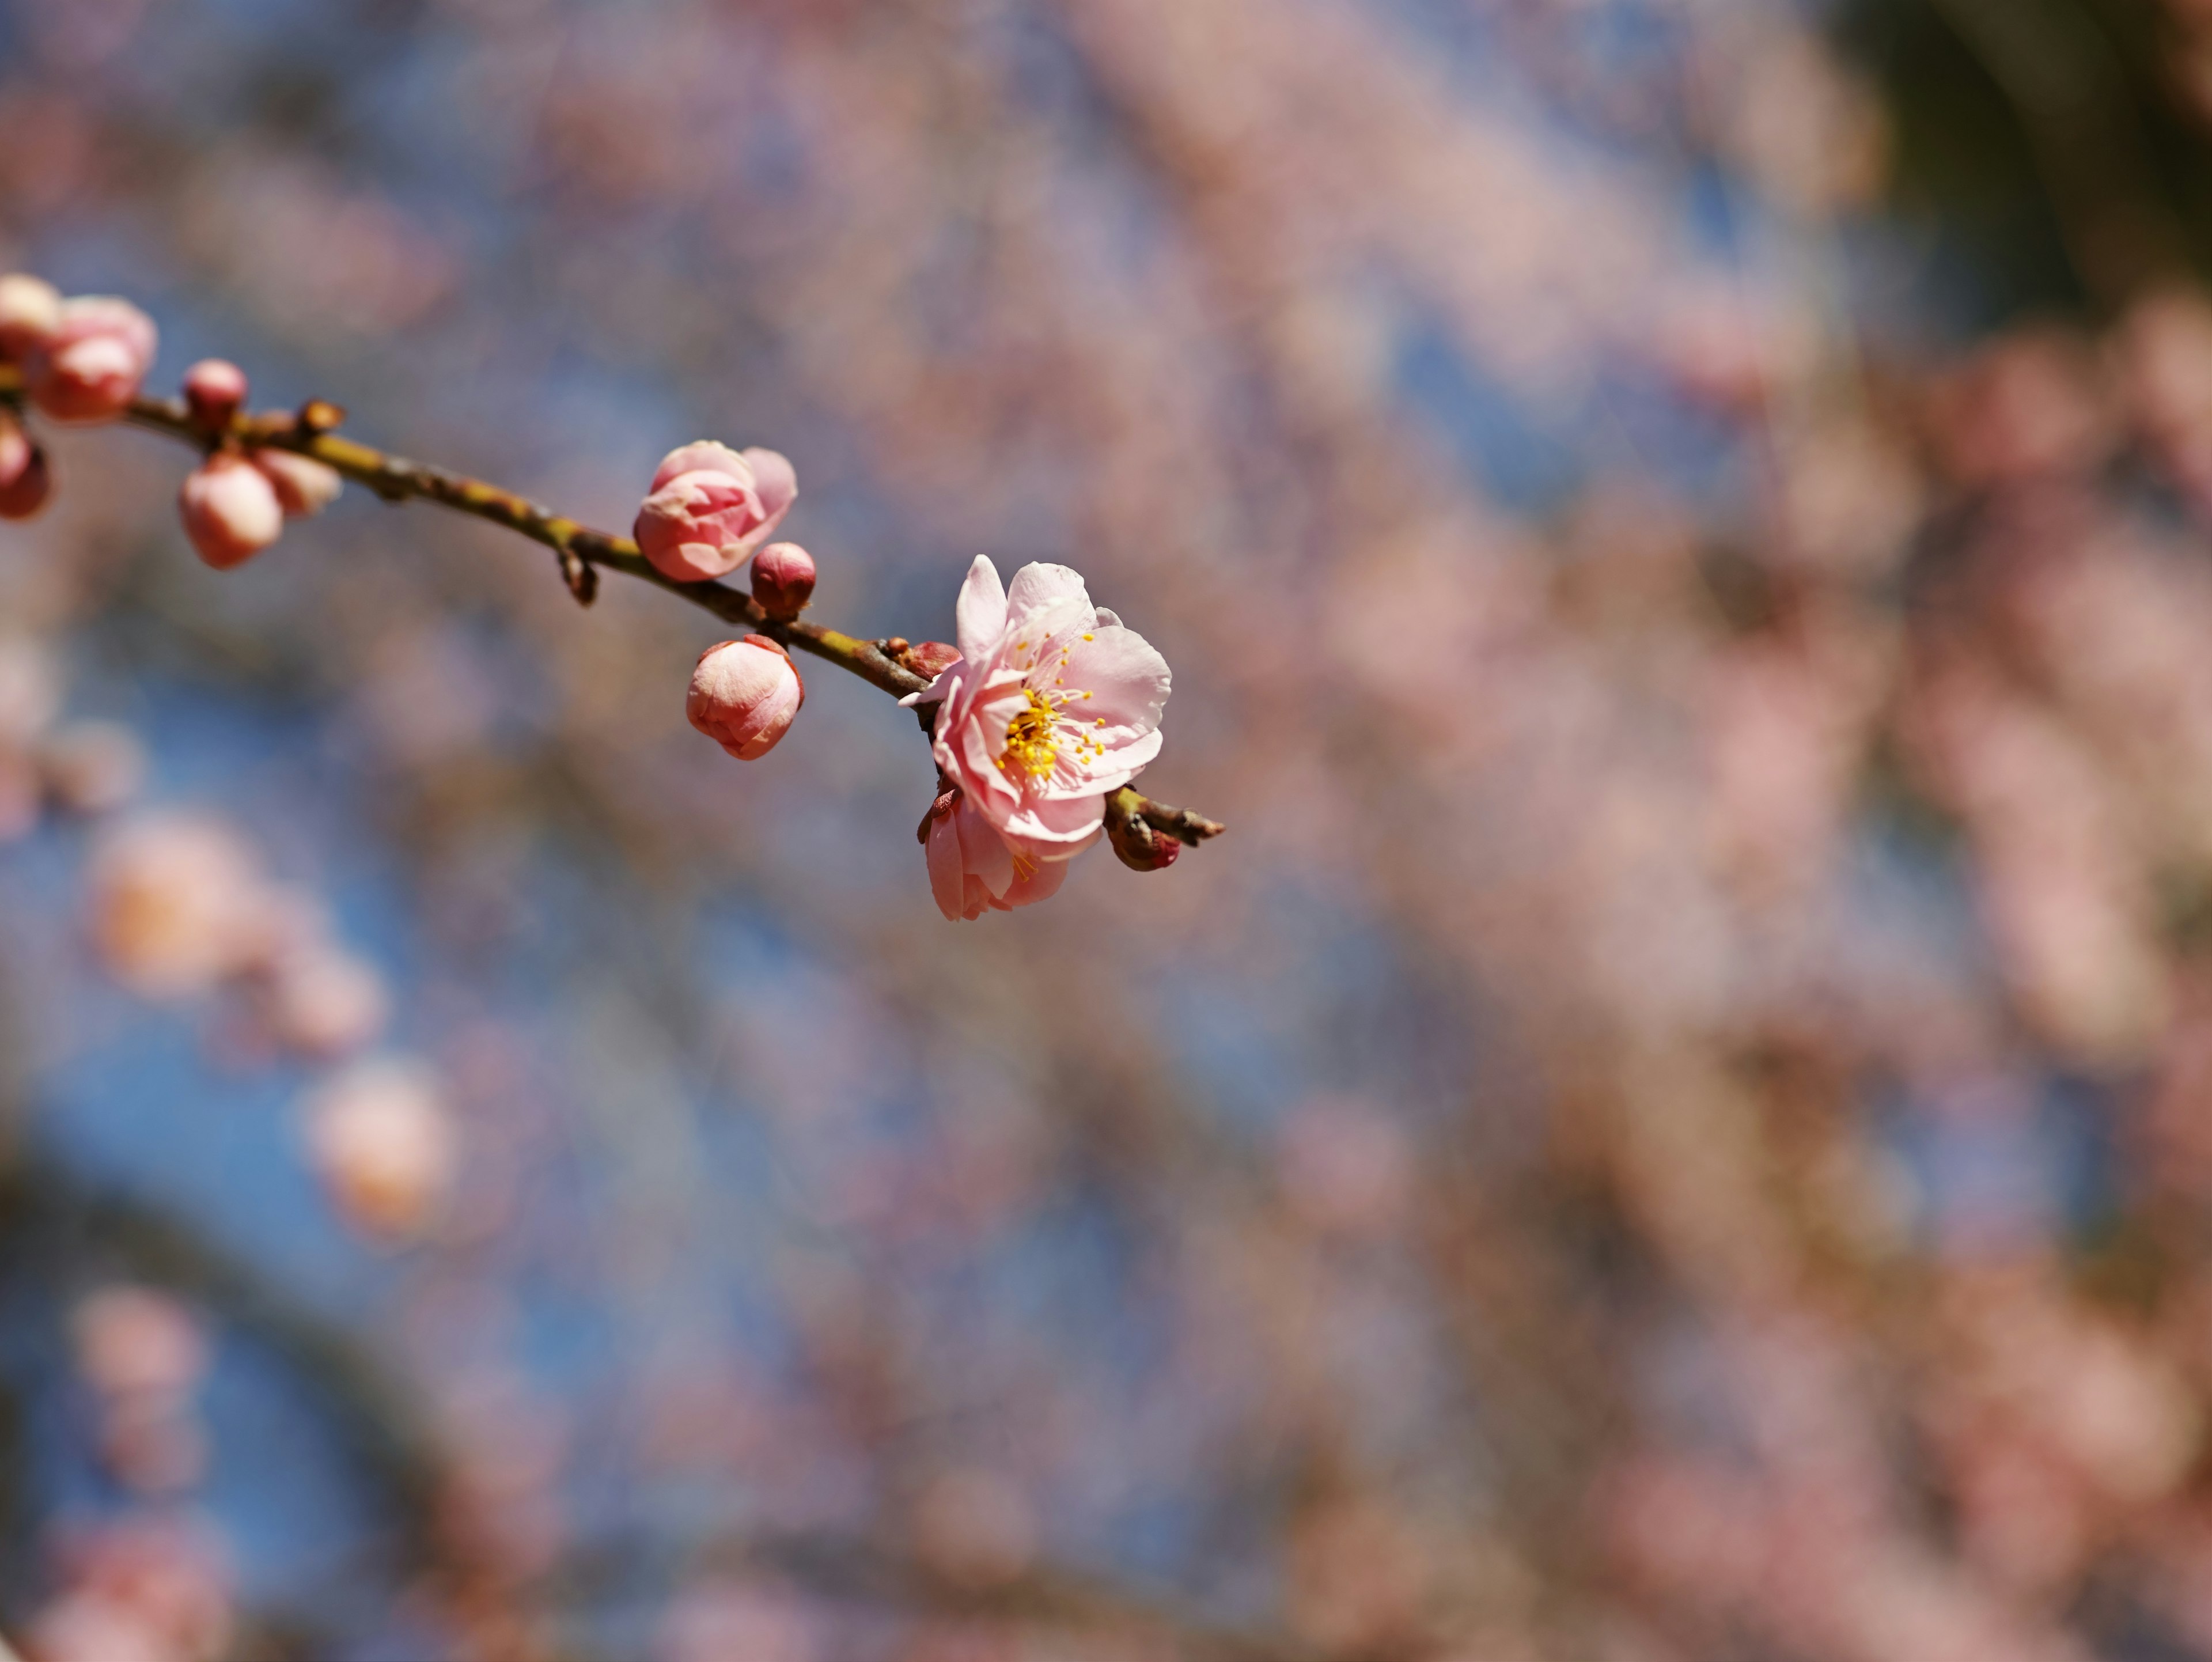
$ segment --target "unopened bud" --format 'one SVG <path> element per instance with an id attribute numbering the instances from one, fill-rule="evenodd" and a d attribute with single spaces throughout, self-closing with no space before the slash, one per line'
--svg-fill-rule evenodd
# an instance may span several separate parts
<path id="1" fill-rule="evenodd" d="M 269 478 L 245 459 L 228 453 L 214 454 L 189 474 L 180 491 L 179 502 L 185 529 L 203 562 L 219 570 L 234 568 L 276 541 L 281 533 L 283 517 L 277 494 Z"/>
<path id="2" fill-rule="evenodd" d="M 766 636 L 754 635 L 739 641 L 720 643 L 703 653 L 696 666 L 687 698 L 686 714 L 692 725 L 738 759 L 757 759 L 773 748 L 790 726 L 805 698 L 803 682 L 784 648 Z"/>
<path id="3" fill-rule="evenodd" d="M 196 423 L 210 434 L 218 434 L 226 429 L 248 397 L 248 381 L 244 371 L 228 361 L 210 358 L 198 362 L 186 371 L 182 384 L 186 404 Z"/>
<path id="4" fill-rule="evenodd" d="M 26 387 L 38 409 L 57 421 L 87 423 L 117 420 L 127 411 L 155 357 L 158 336 L 151 319 L 131 303 L 102 295 L 64 300 L 53 329 L 32 343 L 23 360 Z"/>
<path id="5" fill-rule="evenodd" d="M 1118 857 L 1126 865 L 1139 872 L 1156 872 L 1170 867 L 1182 853 L 1182 843 L 1173 837 L 1152 826 L 1136 809 L 1119 813 L 1110 802 L 1103 820 L 1109 838 Z"/>
<path id="6" fill-rule="evenodd" d="M 957 647 L 943 642 L 926 641 L 911 646 L 904 655 L 904 660 L 916 673 L 932 679 L 961 659 L 962 654 Z"/>
<path id="7" fill-rule="evenodd" d="M 752 564 L 751 591 L 754 599 L 771 618 L 785 622 L 795 618 L 809 602 L 816 584 L 815 561 L 801 545 L 787 542 L 770 545 L 757 556 Z"/>
<path id="8" fill-rule="evenodd" d="M 316 460 L 284 450 L 264 448 L 253 451 L 251 460 L 271 484 L 284 517 L 299 518 L 312 516 L 337 499 L 343 490 L 343 478 L 334 470 Z"/>
<path id="9" fill-rule="evenodd" d="M 0 361 L 21 360 L 36 343 L 52 334 L 59 323 L 62 303 L 60 293 L 44 280 L 28 275 L 11 273 L 0 276 Z"/>
<path id="10" fill-rule="evenodd" d="M 29 517 L 42 507 L 51 493 L 51 476 L 45 453 L 31 438 L 12 411 L 0 406 L 0 519 L 17 520 Z"/>
<path id="11" fill-rule="evenodd" d="M 665 575 L 679 581 L 694 581 L 719 577 L 743 564 L 762 545 L 787 514 L 797 494 L 796 477 L 788 460 L 778 453 L 756 447 L 738 453 L 717 442 L 702 441 L 670 452 L 656 471 L 632 533 L 644 555 Z"/>

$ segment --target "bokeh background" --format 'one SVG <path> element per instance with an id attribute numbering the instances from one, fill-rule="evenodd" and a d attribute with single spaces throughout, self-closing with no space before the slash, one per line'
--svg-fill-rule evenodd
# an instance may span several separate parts
<path id="1" fill-rule="evenodd" d="M 943 637 L 969 560 L 1066 559 L 1176 667 L 1154 794 L 1229 821 L 1231 835 L 1151 877 L 1091 855 L 1049 905 L 956 927 L 936 915 L 913 836 L 933 776 L 910 721 L 827 667 L 774 756 L 738 765 L 684 724 L 683 686 L 713 622 L 635 583 L 580 612 L 542 549 L 470 521 L 349 496 L 239 573 L 196 564 L 173 519 L 183 450 L 120 429 L 59 435 L 58 505 L 0 540 L 0 1629 L 36 1662 L 2185 1662 L 2212 1640 L 2212 6 L 2151 0 L 0 0 L 0 266 L 137 300 L 163 328 L 159 387 L 206 352 L 244 363 L 264 405 L 333 397 L 360 438 L 495 479 L 619 531 L 665 449 L 706 435 L 791 454 L 824 618 L 863 633 Z"/>

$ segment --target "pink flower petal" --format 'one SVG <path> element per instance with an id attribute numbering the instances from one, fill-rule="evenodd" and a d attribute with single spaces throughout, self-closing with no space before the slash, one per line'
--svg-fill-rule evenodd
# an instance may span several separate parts
<path id="1" fill-rule="evenodd" d="M 957 642 L 964 660 L 981 673 L 988 673 L 1005 634 L 1007 617 L 1007 599 L 996 570 L 989 557 L 979 555 L 971 565 L 956 606 Z"/>

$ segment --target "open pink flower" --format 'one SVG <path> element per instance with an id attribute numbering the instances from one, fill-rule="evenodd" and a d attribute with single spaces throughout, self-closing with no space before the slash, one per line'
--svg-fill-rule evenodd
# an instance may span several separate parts
<path id="1" fill-rule="evenodd" d="M 933 898 L 948 921 L 974 921 L 988 910 L 1008 910 L 1048 898 L 1059 889 L 1068 868 L 1066 861 L 1039 861 L 1020 855 L 956 787 L 941 792 L 921 826 Z"/>
<path id="2" fill-rule="evenodd" d="M 775 451 L 753 447 L 741 454 L 715 441 L 697 441 L 669 453 L 656 472 L 635 525 L 634 535 L 646 557 L 667 577 L 684 581 L 704 581 L 725 575 L 750 559 L 779 526 L 798 495 L 794 472 L 787 460 Z"/>
<path id="3" fill-rule="evenodd" d="M 1066 566 L 1034 563 L 1018 572 L 1010 590 L 1003 587 L 991 560 L 978 557 L 967 576 L 956 611 L 961 658 L 907 703 L 941 703 L 933 746 L 947 786 L 958 788 L 964 805 L 1004 837 L 1018 863 L 1064 861 L 1085 848 L 1101 833 L 1104 796 L 1132 779 L 1161 748 L 1158 723 L 1170 686 L 1170 669 L 1158 653 L 1109 612 L 1092 606 L 1081 576 Z"/>
<path id="4" fill-rule="evenodd" d="M 52 328 L 30 344 L 23 362 L 25 384 L 33 403 L 48 417 L 62 422 L 92 423 L 115 420 L 125 413 L 154 360 L 157 341 L 155 324 L 142 310 L 125 301 L 104 296 L 82 296 L 62 301 Z"/>

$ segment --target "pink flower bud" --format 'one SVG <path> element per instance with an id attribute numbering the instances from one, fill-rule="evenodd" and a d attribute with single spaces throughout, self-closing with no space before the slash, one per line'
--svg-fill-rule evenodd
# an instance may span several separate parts
<path id="1" fill-rule="evenodd" d="M 267 448 L 252 451 L 252 463 L 269 479 L 285 518 L 310 517 L 337 499 L 343 489 L 343 478 L 334 470 L 316 460 L 286 451 Z"/>
<path id="2" fill-rule="evenodd" d="M 60 323 L 62 296 L 52 285 L 35 277 L 13 273 L 0 276 L 0 361 L 21 360 L 37 342 L 52 334 Z"/>
<path id="3" fill-rule="evenodd" d="M 203 562 L 219 570 L 234 568 L 277 540 L 284 519 L 276 490 L 267 476 L 242 457 L 222 452 L 211 456 L 186 478 L 179 496 L 184 527 Z"/>
<path id="4" fill-rule="evenodd" d="M 11 411 L 0 406 L 0 519 L 24 519 L 42 507 L 51 492 L 51 478 L 45 454 L 27 433 Z"/>
<path id="5" fill-rule="evenodd" d="M 646 557 L 665 575 L 680 581 L 702 581 L 723 575 L 751 557 L 786 515 L 797 494 L 795 476 L 787 460 L 776 452 L 756 448 L 740 454 L 714 441 L 696 441 L 668 454 L 656 471 L 633 533 Z"/>
<path id="6" fill-rule="evenodd" d="M 248 396 L 248 382 L 245 373 L 235 365 L 222 359 L 204 359 L 194 363 L 186 372 L 182 383 L 185 401 L 195 421 L 210 434 L 225 430 Z"/>
<path id="7" fill-rule="evenodd" d="M 129 302 L 100 295 L 64 300 L 55 327 L 32 344 L 24 359 L 25 382 L 34 405 L 54 420 L 75 423 L 114 421 L 125 412 L 155 358 L 157 337 L 152 320 Z"/>
<path id="8" fill-rule="evenodd" d="M 804 702 L 803 682 L 783 648 L 765 636 L 751 635 L 741 641 L 720 643 L 703 653 L 694 669 L 685 712 L 692 725 L 738 759 L 751 760 L 764 755 L 779 742 Z"/>
<path id="9" fill-rule="evenodd" d="M 799 545 L 786 542 L 770 545 L 756 557 L 751 569 L 751 591 L 754 598 L 771 618 L 785 621 L 794 619 L 808 603 L 816 584 L 816 567 L 812 557 Z"/>

